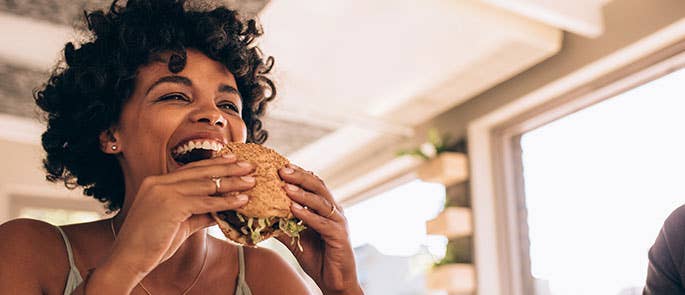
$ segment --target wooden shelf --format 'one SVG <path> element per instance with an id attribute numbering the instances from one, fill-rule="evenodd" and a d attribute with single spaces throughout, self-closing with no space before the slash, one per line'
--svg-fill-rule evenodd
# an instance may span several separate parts
<path id="1" fill-rule="evenodd" d="M 427 274 L 426 281 L 426 285 L 428 289 L 437 290 L 444 290 L 450 293 L 469 294 L 475 292 L 475 270 L 473 264 L 448 264 L 436 267 Z"/>
<path id="2" fill-rule="evenodd" d="M 472 235 L 473 231 L 471 209 L 463 207 L 447 207 L 438 216 L 426 222 L 426 233 L 433 235 L 442 235 L 448 238 L 453 238 Z"/>
<path id="3" fill-rule="evenodd" d="M 429 182 L 436 182 L 447 186 L 467 180 L 469 176 L 468 165 L 468 159 L 466 155 L 461 153 L 445 152 L 430 160 L 421 165 L 418 170 L 417 173 L 420 179 Z"/>

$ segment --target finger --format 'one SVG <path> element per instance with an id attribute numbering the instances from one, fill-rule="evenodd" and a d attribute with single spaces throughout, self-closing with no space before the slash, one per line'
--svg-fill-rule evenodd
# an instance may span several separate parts
<path id="1" fill-rule="evenodd" d="M 251 176 L 232 177 L 217 177 L 219 183 L 218 187 L 214 178 L 195 179 L 183 181 L 168 185 L 173 187 L 179 194 L 188 196 L 207 195 L 212 195 L 243 191 L 251 189 L 255 184 L 255 178 Z"/>
<path id="2" fill-rule="evenodd" d="M 330 240 L 343 239 L 348 238 L 340 236 L 341 232 L 345 233 L 339 229 L 341 228 L 340 223 L 334 221 L 330 219 L 325 218 L 315 213 L 303 208 L 303 206 L 295 202 L 293 202 L 291 206 L 291 210 L 294 216 L 298 218 L 304 222 L 308 226 L 320 234 L 324 239 Z"/>
<path id="3" fill-rule="evenodd" d="M 331 202 L 324 198 L 320 196 L 306 191 L 294 185 L 290 184 L 286 184 L 284 188 L 285 192 L 291 199 L 297 203 L 310 208 L 314 210 L 319 215 L 325 218 L 330 219 L 334 221 L 342 221 L 342 217 Z"/>
<path id="4" fill-rule="evenodd" d="M 241 176 L 246 175 L 254 171 L 254 165 L 248 162 L 242 161 L 241 162 L 231 163 L 223 163 L 219 162 L 208 165 L 190 168 L 183 170 L 178 170 L 168 174 L 159 177 L 162 183 L 168 183 L 177 182 L 185 180 L 196 179 L 227 176 Z"/>
<path id="5" fill-rule="evenodd" d="M 194 215 L 199 214 L 237 209 L 247 204 L 249 197 L 243 193 L 236 196 L 223 196 L 219 197 L 203 196 L 199 196 L 184 198 L 183 202 L 186 212 Z"/>
<path id="6" fill-rule="evenodd" d="M 321 180 L 313 174 L 308 173 L 298 167 L 292 165 L 288 165 L 288 166 L 279 170 L 279 174 L 283 180 L 290 183 L 295 184 L 306 190 L 314 193 L 323 197 L 332 202 L 333 202 L 333 198 L 328 190 L 325 186 L 322 180 Z"/>

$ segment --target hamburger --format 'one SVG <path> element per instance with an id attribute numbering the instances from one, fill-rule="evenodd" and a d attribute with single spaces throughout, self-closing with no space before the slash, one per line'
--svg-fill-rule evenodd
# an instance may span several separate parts
<path id="1" fill-rule="evenodd" d="M 246 205 L 238 209 L 211 213 L 213 217 L 225 236 L 232 241 L 243 245 L 254 246 L 263 240 L 285 234 L 291 238 L 291 244 L 297 242 L 298 246 L 302 252 L 299 240 L 299 233 L 306 228 L 302 222 L 293 216 L 290 210 L 291 200 L 282 189 L 283 183 L 277 171 L 289 164 L 288 160 L 272 149 L 254 143 L 228 143 L 218 151 L 213 152 L 213 157 L 218 157 L 230 153 L 236 155 L 238 161 L 247 161 L 255 165 L 255 171 L 251 174 L 255 179 L 255 186 L 247 191 L 242 192 L 250 197 Z"/>

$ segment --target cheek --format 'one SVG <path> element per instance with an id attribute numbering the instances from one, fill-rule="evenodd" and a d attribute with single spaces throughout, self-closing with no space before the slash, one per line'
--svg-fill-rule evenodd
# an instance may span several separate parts
<path id="1" fill-rule="evenodd" d="M 129 124 L 129 130 L 133 132 L 131 137 L 133 146 L 132 148 L 141 158 L 152 160 L 156 157 L 151 155 L 157 155 L 164 151 L 173 131 L 175 130 L 182 120 L 182 116 L 178 116 L 172 112 L 150 112 L 146 114 L 142 114 L 135 120 Z"/>
<path id="2" fill-rule="evenodd" d="M 143 121 L 142 119 L 140 129 L 144 129 L 144 136 L 149 137 L 145 141 L 152 145 L 152 147 L 156 152 L 160 149 L 165 149 L 167 144 L 173 133 L 181 124 L 186 116 L 181 112 L 165 111 L 167 112 L 158 112 L 153 115 L 147 116 Z"/>
<path id="3" fill-rule="evenodd" d="M 246 142 L 247 135 L 247 131 L 246 126 L 243 120 L 239 118 L 232 118 L 234 119 L 229 119 L 230 128 L 233 143 L 234 142 Z"/>

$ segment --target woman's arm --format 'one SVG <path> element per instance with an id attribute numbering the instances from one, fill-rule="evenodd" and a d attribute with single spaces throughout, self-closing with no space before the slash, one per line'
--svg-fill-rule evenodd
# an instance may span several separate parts
<path id="1" fill-rule="evenodd" d="M 666 220 L 654 244 L 649 251 L 649 263 L 648 272 L 644 294 L 681 294 L 685 293 L 682 281 L 682 264 L 685 241 L 685 207 L 680 207 L 673 212 Z"/>

